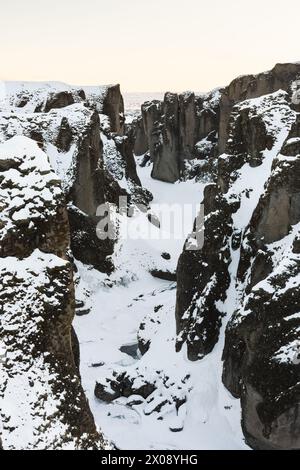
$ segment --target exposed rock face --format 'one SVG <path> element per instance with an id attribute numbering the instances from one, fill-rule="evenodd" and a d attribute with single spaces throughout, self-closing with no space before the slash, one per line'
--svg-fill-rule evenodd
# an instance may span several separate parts
<path id="1" fill-rule="evenodd" d="M 103 166 L 102 143 L 100 137 L 100 123 L 98 113 L 87 108 L 81 104 L 75 104 L 58 110 L 52 110 L 48 113 L 32 113 L 14 114 L 2 113 L 0 120 L 0 139 L 3 141 L 17 134 L 25 135 L 36 140 L 41 148 L 47 152 L 52 166 L 62 181 L 66 199 L 78 208 L 77 217 L 71 217 L 72 230 L 71 245 L 80 260 L 84 262 L 90 262 L 99 269 L 106 269 L 105 257 L 112 254 L 114 245 L 110 245 L 110 252 L 107 253 L 107 244 L 96 238 L 96 227 L 97 223 L 96 214 L 97 207 L 105 202 L 105 170 Z M 78 231 L 84 231 L 86 239 L 98 240 L 97 247 L 88 245 L 78 250 Z"/>
<path id="2" fill-rule="evenodd" d="M 228 271 L 228 266 L 231 260 L 228 242 L 232 233 L 232 229 L 230 208 L 225 198 L 220 194 L 216 185 L 210 185 L 205 188 L 204 201 L 204 243 L 201 250 L 190 251 L 187 247 L 180 256 L 177 269 L 177 288 L 176 319 L 178 339 L 177 346 L 178 351 L 185 341 L 187 345 L 189 359 L 194 360 L 198 359 L 211 351 L 218 339 L 221 320 L 223 314 L 222 303 L 226 297 L 226 291 L 229 285 L 230 279 Z M 222 216 L 219 215 L 222 209 Z"/>
<path id="3" fill-rule="evenodd" d="M 16 91 L 16 84 L 5 86 L 4 100 L 1 95 L 0 138 L 4 155 L 0 162 L 1 209 L 0 224 L 1 240 L 0 244 L 1 266 L 1 351 L 5 351 L 7 357 L 1 370 L 1 409 L 3 424 L 2 442 L 4 448 L 37 448 L 46 449 L 74 448 L 79 449 L 108 447 L 107 443 L 97 431 L 80 383 L 79 370 L 79 347 L 75 332 L 71 326 L 75 309 L 72 263 L 67 258 L 70 242 L 68 218 L 72 229 L 71 247 L 76 258 L 106 272 L 111 272 L 113 268 L 110 258 L 114 248 L 114 241 L 98 239 L 96 229 L 99 219 L 96 215 L 97 206 L 105 202 L 117 202 L 117 196 L 138 193 L 142 199 L 144 195 L 137 175 L 130 141 L 111 132 L 122 132 L 122 100 L 119 87 L 99 87 L 92 95 L 85 91 L 55 86 L 22 84 Z M 101 140 L 101 136 L 114 141 L 114 151 L 110 158 L 119 156 L 122 161 L 122 175 L 120 181 L 107 168 L 103 156 L 106 149 Z M 12 393 L 20 389 L 15 408 L 11 409 Z M 49 160 L 56 173 L 51 170 Z"/>
<path id="4" fill-rule="evenodd" d="M 74 292 L 72 266 L 66 257 L 69 246 L 69 234 L 67 214 L 60 182 L 50 166 L 46 155 L 35 142 L 25 137 L 15 137 L 0 145 L 0 203 L 1 207 L 0 222 L 1 289 L 0 302 L 0 342 L 2 355 L 0 389 L 2 432 L 2 442 L 4 449 L 75 449 L 101 448 L 107 445 L 102 436 L 98 434 L 86 399 L 81 384 L 71 345 L 71 325 L 74 314 Z"/>
<path id="5" fill-rule="evenodd" d="M 241 397 L 243 408 L 243 428 L 248 441 L 255 448 L 295 449 L 300 447 L 299 394 L 300 352 L 299 334 L 300 328 L 299 303 L 299 254 L 297 250 L 300 217 L 299 206 L 300 189 L 299 182 L 299 164 L 300 152 L 295 152 L 294 141 L 295 130 L 299 128 L 299 114 L 289 135 L 272 167 L 272 172 L 265 190 L 252 216 L 242 248 L 238 272 L 238 282 L 245 285 L 241 304 L 228 324 L 224 354 L 224 383 L 234 395 Z"/>
<path id="6" fill-rule="evenodd" d="M 3 112 L 0 117 L 0 140 L 5 140 L 17 134 L 27 136 L 37 141 L 40 147 L 48 154 L 51 164 L 62 181 L 69 209 L 69 215 L 71 226 L 71 247 L 77 259 L 83 262 L 92 264 L 95 268 L 109 273 L 113 268 L 110 258 L 113 252 L 114 244 L 113 240 L 102 240 L 97 237 L 96 228 L 100 218 L 96 216 L 97 208 L 102 204 L 107 202 L 118 204 L 120 196 L 127 196 L 130 202 L 141 202 L 147 205 L 152 196 L 147 191 L 142 189 L 136 170 L 133 154 L 133 142 L 126 136 L 119 136 L 115 132 L 122 132 L 123 102 L 119 86 L 97 87 L 87 87 L 83 90 L 74 90 L 54 92 L 51 87 L 38 89 L 32 84 L 33 90 L 29 93 L 25 85 L 17 93 L 13 86 L 14 93 L 8 94 L 3 102 L 6 106 L 13 105 L 20 99 L 28 94 L 29 100 L 25 108 L 14 112 Z M 42 103 L 39 108 L 50 112 L 36 112 L 36 102 Z M 70 100 L 77 103 L 70 105 Z M 28 112 L 33 107 L 35 112 Z M 105 110 L 109 115 L 102 114 Z M 50 109 L 54 107 L 61 109 Z"/>
<path id="7" fill-rule="evenodd" d="M 152 177 L 158 179 L 169 182 L 174 182 L 179 179 L 185 169 L 185 161 L 195 158 L 200 159 L 207 158 L 208 154 L 212 159 L 215 155 L 216 138 L 219 120 L 219 108 L 220 90 L 216 90 L 208 95 L 195 96 L 191 91 L 179 95 L 174 93 L 166 93 L 163 102 L 158 101 L 148 102 L 142 105 L 142 119 L 137 119 L 135 123 L 135 154 L 145 153 L 148 147 L 153 164 Z"/>
<path id="8" fill-rule="evenodd" d="M 14 107 L 18 112 L 48 112 L 52 109 L 65 107 L 75 103 L 84 102 L 89 108 L 109 117 L 111 129 L 111 132 L 115 132 L 122 135 L 124 130 L 124 104 L 119 85 L 77 87 L 73 87 L 67 84 L 59 82 L 0 82 L 0 111 L 9 110 Z"/>
<path id="9" fill-rule="evenodd" d="M 206 187 L 204 195 L 204 244 L 200 251 L 185 250 L 180 257 L 177 272 L 178 284 L 176 314 L 179 348 L 186 342 L 189 359 L 203 358 L 212 348 L 217 341 L 223 314 L 231 317 L 226 330 L 226 341 L 223 355 L 224 363 L 223 382 L 235 397 L 241 397 L 243 430 L 248 444 L 257 449 L 300 449 L 299 400 L 300 353 L 299 344 L 299 225 L 300 221 L 299 176 L 300 141 L 298 105 L 293 98 L 296 91 L 300 63 L 289 66 L 278 65 L 270 72 L 254 77 L 242 77 L 233 82 L 222 95 L 220 114 L 220 148 L 225 145 L 225 153 L 217 158 L 217 181 Z"/>
<path id="10" fill-rule="evenodd" d="M 111 273 L 114 268 L 113 264 L 110 258 L 114 250 L 114 240 L 106 239 L 107 240 L 102 240 L 97 237 L 96 227 L 99 221 L 99 217 L 93 216 L 89 216 L 85 213 L 81 211 L 74 205 L 70 204 L 68 207 L 68 212 L 72 243 L 71 244 L 72 253 L 76 259 L 93 266 L 101 272 Z"/>
<path id="11" fill-rule="evenodd" d="M 169 409 L 177 410 L 185 403 L 188 391 L 190 385 L 188 376 L 183 377 L 181 381 L 176 384 L 170 380 L 170 378 L 161 371 L 157 370 L 153 377 L 148 377 L 145 369 L 144 374 L 138 369 L 129 373 L 122 371 L 115 371 L 108 377 L 102 381 L 96 383 L 95 390 L 95 396 L 100 400 L 110 402 L 119 397 L 131 397 L 128 401 L 128 406 L 133 406 L 136 404 L 143 404 L 143 411 L 146 416 L 153 413 L 159 420 L 163 419 L 165 405 Z M 162 396 L 161 391 L 164 386 L 169 390 L 167 396 Z"/>
<path id="12" fill-rule="evenodd" d="M 112 85 L 107 87 L 107 91 L 104 98 L 103 104 L 103 108 L 102 113 L 107 115 L 110 117 L 111 125 L 111 131 L 116 133 L 122 135 L 124 131 L 124 105 L 123 98 L 120 91 L 120 85 Z"/>
<path id="13" fill-rule="evenodd" d="M 276 64 L 274 68 L 270 71 L 255 75 L 247 75 L 239 77 L 232 81 L 225 89 L 222 94 L 220 105 L 219 143 L 219 153 L 224 153 L 228 136 L 230 115 L 234 105 L 241 101 L 248 99 L 256 98 L 263 95 L 272 93 L 280 90 L 288 91 L 293 81 L 300 79 L 300 63 L 293 64 Z"/>
<path id="14" fill-rule="evenodd" d="M 142 116 L 138 116 L 131 124 L 127 126 L 126 133 L 127 134 L 133 133 L 132 137 L 134 141 L 134 154 L 138 156 L 145 154 L 149 148 L 147 136 L 145 131 L 144 124 Z"/>
<path id="15" fill-rule="evenodd" d="M 71 92 L 65 91 L 61 92 L 59 92 L 49 96 L 47 100 L 44 109 L 45 112 L 51 111 L 49 110 L 57 108 L 62 108 L 75 103 L 74 98 Z"/>
<path id="16" fill-rule="evenodd" d="M 68 220 L 71 228 L 71 248 L 76 258 L 109 274 L 114 268 L 111 261 L 115 241 L 98 239 L 96 208 L 105 201 L 117 205 L 119 196 L 129 196 L 128 204 L 142 202 L 147 205 L 152 196 L 142 188 L 136 170 L 133 152 L 142 153 L 148 149 L 153 166 L 152 177 L 174 183 L 178 178 L 194 177 L 210 180 L 204 191 L 204 243 L 200 250 L 189 250 L 189 239 L 179 260 L 177 272 L 153 268 L 152 275 L 177 281 L 176 321 L 178 350 L 186 345 L 189 360 L 197 360 L 210 353 L 218 340 L 224 315 L 229 319 L 225 336 L 223 382 L 230 392 L 241 399 L 243 428 L 247 443 L 256 449 L 300 449 L 300 345 L 299 340 L 300 230 L 300 64 L 279 64 L 269 73 L 236 78 L 226 89 L 205 95 L 167 93 L 163 102 L 157 101 L 143 104 L 142 114 L 124 137 L 123 104 L 119 86 L 74 88 L 62 84 L 42 85 L 15 84 L 3 93 L 0 88 L 0 168 L 0 316 L 0 350 L 6 353 L 0 369 L 1 418 L 3 422 L 2 443 L 4 448 L 100 448 L 107 445 L 102 436 L 98 434 L 80 383 L 78 343 L 71 326 L 75 308 L 72 265 L 67 255 L 70 243 Z M 138 367 L 127 372 L 117 368 L 110 376 L 96 384 L 95 396 L 104 401 L 135 395 L 129 403 L 142 402 L 144 414 L 156 413 L 162 419 L 164 405 L 177 412 L 187 398 L 191 386 L 188 375 L 175 384 L 159 369 L 150 377 Z M 142 321 L 138 334 L 140 352 L 146 353 L 162 318 L 163 305 L 156 305 Z M 161 387 L 168 391 L 162 398 Z"/>
<path id="17" fill-rule="evenodd" d="M 0 228 L 1 238 L 0 251 L 1 257 L 14 256 L 21 258 L 30 254 L 36 248 L 46 252 L 53 253 L 60 257 L 64 256 L 69 242 L 69 233 L 66 209 L 59 179 L 51 170 L 47 163 L 45 154 L 40 150 L 35 142 L 23 137 L 15 137 L 1 145 L 0 169 L 1 173 L 1 217 Z M 31 224 L 31 218 L 35 220 Z M 14 148 L 17 147 L 16 155 Z"/>
<path id="18" fill-rule="evenodd" d="M 79 373 L 79 345 L 72 324 L 75 308 L 73 269 L 70 246 L 76 258 L 109 274 L 114 268 L 110 258 L 114 248 L 114 240 L 97 238 L 96 228 L 100 219 L 97 215 L 98 206 L 107 202 L 117 204 L 119 195 L 129 196 L 129 202 L 150 202 L 151 194 L 143 189 L 137 175 L 133 153 L 133 142 L 126 136 L 121 137 L 123 103 L 119 87 L 106 87 L 83 91 L 53 86 L 37 88 L 35 84 L 23 86 L 1 96 L 0 135 L 1 148 L 0 167 L 0 205 L 1 307 L 0 350 L 5 352 L 4 364 L 1 368 L 1 415 L 3 422 L 2 442 L 4 448 L 52 449 L 73 448 L 80 449 L 109 447 L 97 430 L 81 385 Z M 71 241 L 68 219 L 71 227 Z"/>
<path id="19" fill-rule="evenodd" d="M 202 249 L 197 251 L 185 251 L 179 259 L 178 271 L 177 322 L 183 315 L 186 321 L 190 314 L 184 315 L 195 292 L 197 297 L 202 299 L 200 311 L 205 310 L 204 305 L 207 295 L 198 295 L 221 271 L 222 275 L 219 283 L 224 296 L 228 287 L 226 280 L 226 271 L 232 257 L 232 250 L 239 247 L 242 233 L 248 223 L 258 201 L 259 196 L 255 190 L 255 181 L 248 180 L 248 171 L 250 176 L 259 170 L 261 182 L 260 186 L 261 190 L 271 171 L 272 157 L 276 157 L 294 121 L 295 115 L 286 100 L 286 94 L 279 93 L 274 95 L 270 95 L 257 101 L 253 100 L 236 106 L 232 114 L 231 131 L 229 136 L 227 153 L 218 158 L 218 180 L 216 184 L 206 187 L 204 201 L 204 244 Z M 208 276 L 203 283 L 199 281 L 199 277 Z M 215 300 L 220 300 L 219 295 L 212 295 Z M 191 267 L 197 270 L 191 272 Z M 279 123 L 274 120 L 280 118 Z M 222 305 L 219 313 L 221 317 Z M 195 309 L 191 308 L 191 314 Z"/>
<path id="20" fill-rule="evenodd" d="M 80 209 L 88 213 L 94 213 L 96 207 L 104 201 L 104 190 L 100 175 L 96 170 L 101 169 L 102 150 L 100 136 L 100 123 L 98 114 L 88 109 L 82 104 L 76 104 L 57 110 L 52 110 L 48 113 L 1 113 L 0 118 L 0 140 L 4 141 L 16 135 L 24 135 L 37 141 L 42 149 L 46 151 L 49 157 L 51 165 L 62 180 L 68 199 L 72 199 Z"/>
<path id="21" fill-rule="evenodd" d="M 110 131 L 122 135 L 124 131 L 124 104 L 122 95 L 120 89 L 120 85 L 107 85 L 109 86 L 95 87 L 82 87 L 86 97 L 87 105 L 99 113 L 108 116 L 110 121 Z"/>

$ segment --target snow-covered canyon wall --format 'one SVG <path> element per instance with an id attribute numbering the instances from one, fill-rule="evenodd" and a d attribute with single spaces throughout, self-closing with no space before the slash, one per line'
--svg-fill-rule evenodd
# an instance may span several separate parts
<path id="1" fill-rule="evenodd" d="M 211 351 L 217 341 L 223 317 L 231 318 L 226 330 L 226 341 L 223 357 L 224 363 L 223 382 L 233 395 L 241 398 L 243 429 L 248 443 L 255 448 L 300 448 L 299 398 L 300 356 L 300 319 L 298 314 L 300 298 L 298 245 L 300 214 L 299 160 L 300 156 L 299 109 L 300 64 L 275 67 L 271 72 L 255 77 L 241 77 L 222 94 L 221 103 L 228 99 L 227 92 L 233 88 L 243 90 L 243 96 L 247 96 L 249 83 L 253 94 L 262 96 L 239 102 L 233 106 L 229 117 L 225 120 L 221 110 L 221 128 L 228 119 L 225 152 L 217 156 L 217 179 L 205 188 L 204 198 L 204 247 L 197 252 L 184 251 L 180 257 L 177 272 L 177 300 L 176 313 L 178 338 L 177 347 L 187 344 L 189 358 L 193 360 L 200 359 Z M 281 80 L 276 76 L 279 69 Z M 261 88 L 262 82 L 269 85 Z"/>
<path id="2" fill-rule="evenodd" d="M 1 314 L 0 333 L 1 359 L 0 376 L 1 437 L 4 449 L 77 449 L 100 448 L 106 445 L 102 436 L 98 433 L 81 385 L 78 358 L 76 353 L 76 336 L 72 326 L 75 308 L 75 300 L 72 263 L 69 258 L 70 237 L 67 212 L 61 182 L 50 166 L 47 156 L 32 139 L 22 136 L 16 136 L 0 144 L 0 203 L 1 207 L 0 224 L 0 310 Z"/>
<path id="3" fill-rule="evenodd" d="M 109 445 L 94 423 L 98 415 L 110 424 L 110 411 L 106 414 L 103 403 L 117 404 L 116 416 L 121 419 L 117 408 L 124 405 L 131 427 L 143 420 L 147 434 L 164 428 L 163 437 L 182 432 L 184 443 L 195 442 L 194 436 L 201 427 L 202 440 L 243 448 L 238 401 L 232 397 L 240 399 L 242 427 L 247 444 L 256 449 L 300 449 L 299 392 L 300 362 L 300 239 L 299 235 L 300 217 L 300 63 L 276 65 L 270 72 L 237 78 L 228 86 L 203 95 L 166 93 L 163 101 L 144 102 L 140 116 L 125 125 L 123 99 L 118 85 L 99 87 L 75 87 L 60 83 L 5 82 L 0 84 L 0 316 L 0 371 L 1 439 L 4 448 L 103 448 Z M 196 250 L 183 249 L 174 272 L 180 249 L 168 241 L 102 239 L 97 236 L 97 206 L 107 202 L 117 208 L 119 196 L 128 196 L 127 209 L 142 202 L 146 212 L 139 211 L 137 220 L 145 230 L 152 224 L 158 236 L 161 229 L 160 221 L 149 218 L 153 190 L 155 200 L 185 203 L 184 198 L 204 197 L 203 248 Z M 96 396 L 92 415 L 81 384 L 78 368 L 80 360 L 79 346 L 71 324 L 75 313 L 85 356 L 83 368 L 88 391 Z M 117 214 L 116 223 L 124 221 L 129 213 Z M 216 435 L 219 422 L 224 435 L 232 430 L 232 436 Z M 77 268 L 76 281 L 78 298 L 74 292 L 74 272 Z"/>
<path id="4" fill-rule="evenodd" d="M 190 92 L 179 94 L 169 92 L 165 94 L 163 102 L 158 100 L 147 102 L 142 105 L 142 114 L 129 127 L 129 132 L 134 133 L 135 143 L 134 149 L 137 156 L 149 150 L 149 157 L 153 163 L 152 174 L 153 178 L 172 183 L 178 180 L 184 171 L 187 161 L 195 158 L 212 157 L 216 156 L 216 148 L 219 117 L 219 105 L 222 89 L 216 89 L 210 93 L 201 95 Z"/>
<path id="5" fill-rule="evenodd" d="M 0 397 L 1 419 L 1 438 L 4 449 L 68 449 L 105 448 L 109 445 L 97 429 L 81 384 L 79 370 L 80 354 L 78 341 L 72 325 L 75 312 L 82 307 L 75 302 L 73 256 L 105 272 L 111 272 L 114 268 L 109 258 L 113 251 L 115 241 L 99 239 L 96 234 L 97 207 L 104 202 L 116 202 L 119 195 L 126 195 L 130 198 L 135 191 L 148 200 L 152 196 L 143 190 L 135 169 L 135 163 L 130 142 L 123 134 L 123 101 L 119 86 L 91 87 L 77 89 L 61 83 L 35 83 L 5 82 L 1 84 L 0 109 L 0 253 L 1 287 L 0 308 L 1 380 Z M 117 159 L 117 166 L 109 165 Z"/>

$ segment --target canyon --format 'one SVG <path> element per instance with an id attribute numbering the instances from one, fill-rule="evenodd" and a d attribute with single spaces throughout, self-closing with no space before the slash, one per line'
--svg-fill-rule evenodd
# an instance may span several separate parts
<path id="1" fill-rule="evenodd" d="M 300 183 L 300 63 L 278 64 L 268 72 L 235 78 L 229 85 L 204 94 L 166 92 L 163 99 L 144 102 L 140 111 L 127 116 L 119 85 L 79 87 L 56 82 L 1 82 L 0 87 L 0 318 L 0 432 L 3 449 L 252 449 L 300 449 L 300 289 Z M 178 212 L 185 203 L 198 209 L 183 223 L 181 237 L 174 237 L 163 224 L 173 204 Z M 98 206 L 110 208 L 116 236 L 112 239 L 104 238 Z M 204 218 L 200 227 L 193 223 L 201 204 Z M 199 234 L 204 242 L 199 249 L 189 249 Z M 125 209 L 118 209 L 119 197 L 127 197 Z M 130 236 L 123 233 L 129 227 Z"/>

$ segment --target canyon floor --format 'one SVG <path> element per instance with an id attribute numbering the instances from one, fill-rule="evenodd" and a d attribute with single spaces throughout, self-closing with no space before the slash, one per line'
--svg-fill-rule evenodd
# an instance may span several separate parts
<path id="1" fill-rule="evenodd" d="M 180 353 L 175 353 L 175 319 L 176 283 L 155 278 L 148 272 L 162 261 L 161 252 L 171 253 L 169 271 L 174 270 L 186 236 L 190 233 L 191 223 L 187 219 L 182 238 L 175 240 L 119 240 L 113 258 L 118 269 L 109 277 L 77 262 L 77 300 L 81 300 L 90 312 L 86 315 L 76 316 L 74 325 L 80 342 L 81 356 L 81 373 L 84 388 L 97 424 L 118 449 L 246 449 L 240 423 L 241 415 L 240 402 L 227 391 L 221 382 L 222 364 L 221 358 L 224 342 L 224 332 L 227 319 L 234 308 L 234 284 L 237 256 L 233 256 L 231 268 L 232 279 L 227 298 L 231 299 L 224 307 L 224 316 L 219 343 L 202 361 L 192 362 L 187 359 L 185 348 Z M 94 395 L 95 382 L 110 377 L 113 371 L 141 374 L 152 382 L 158 377 L 167 377 L 169 381 L 162 383 L 147 400 L 121 397 L 110 403 L 101 402 Z M 171 184 L 153 180 L 150 176 L 151 167 L 136 165 L 143 186 L 153 192 L 152 208 L 157 204 L 198 203 L 202 200 L 204 184 L 192 181 Z M 137 348 L 137 336 L 140 324 L 147 317 L 151 326 L 151 314 L 155 319 L 149 349 L 142 357 Z M 174 393 L 187 395 L 187 401 L 177 409 L 168 399 Z M 137 218 L 138 227 L 149 228 L 149 222 L 145 214 L 140 214 Z M 152 312 L 158 308 L 158 315 Z"/>

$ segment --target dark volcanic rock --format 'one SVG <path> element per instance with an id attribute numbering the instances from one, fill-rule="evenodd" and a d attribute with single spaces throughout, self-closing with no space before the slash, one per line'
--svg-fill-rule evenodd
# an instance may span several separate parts
<path id="1" fill-rule="evenodd" d="M 183 342 L 187 342 L 188 356 L 191 360 L 195 360 L 210 352 L 218 339 L 222 313 L 217 303 L 224 301 L 229 282 L 228 266 L 231 260 L 230 251 L 228 244 L 229 238 L 232 233 L 232 224 L 230 207 L 219 191 L 217 185 L 210 185 L 205 188 L 204 201 L 204 227 L 200 228 L 204 231 L 204 240 L 203 247 L 198 250 L 190 250 L 186 248 L 180 256 L 177 269 L 177 286 L 176 321 L 178 338 L 177 343 L 177 350 L 181 348 Z M 222 250 L 222 256 L 219 255 Z"/>
<path id="2" fill-rule="evenodd" d="M 139 117 L 134 124 L 135 154 L 143 154 L 148 148 L 153 164 L 152 177 L 164 181 L 175 183 L 183 173 L 185 168 L 185 161 L 196 158 L 212 160 L 215 156 L 215 151 L 217 143 L 216 137 L 219 119 L 219 107 L 220 91 L 216 90 L 206 95 L 196 96 L 191 91 L 179 95 L 167 92 L 162 102 L 155 100 L 151 102 L 147 102 L 142 105 L 142 121 Z M 197 166 L 199 177 L 207 173 L 208 169 Z"/>
<path id="3" fill-rule="evenodd" d="M 111 125 L 111 131 L 116 133 L 122 135 L 124 131 L 124 104 L 122 95 L 120 89 L 120 85 L 111 85 L 107 87 L 107 90 L 103 102 L 103 108 L 102 113 L 109 116 Z"/>
<path id="4" fill-rule="evenodd" d="M 176 273 L 177 272 L 172 272 L 168 270 L 156 269 L 152 269 L 150 272 L 153 277 L 157 277 L 157 278 L 169 281 L 176 281 L 177 278 Z"/>
<path id="5" fill-rule="evenodd" d="M 111 273 L 114 268 L 110 257 L 113 253 L 114 247 L 114 241 L 107 238 L 103 240 L 97 237 L 96 227 L 101 218 L 94 216 L 90 216 L 79 210 L 76 206 L 70 205 L 68 207 L 68 212 L 71 234 L 71 246 L 72 252 L 76 259 L 93 266 L 101 272 Z"/>
<path id="6" fill-rule="evenodd" d="M 2 144 L 0 160 L 0 205 L 1 209 L 0 230 L 0 257 L 14 256 L 21 258 L 28 256 L 37 248 L 48 253 L 53 253 L 60 257 L 64 256 L 69 244 L 69 228 L 64 196 L 61 190 L 61 184 L 57 177 L 46 160 L 46 156 L 33 141 L 25 137 L 17 136 L 9 141 Z M 18 197 L 11 197 L 17 191 Z"/>
<path id="7" fill-rule="evenodd" d="M 141 183 L 136 170 L 136 165 L 133 153 L 133 142 L 126 136 L 122 137 L 116 137 L 115 139 L 116 147 L 117 151 L 121 154 L 124 160 L 125 175 L 126 179 L 130 180 L 137 185 L 141 187 Z"/>
<path id="8" fill-rule="evenodd" d="M 253 214 L 242 249 L 238 274 L 238 282 L 246 282 L 245 293 L 242 306 L 236 311 L 227 327 L 224 355 L 224 368 L 223 379 L 225 384 L 236 396 L 241 396 L 243 412 L 243 428 L 248 442 L 256 448 L 294 449 L 300 447 L 299 394 L 300 355 L 299 338 L 300 318 L 298 314 L 300 297 L 299 284 L 296 280 L 300 272 L 300 261 L 294 249 L 298 234 L 300 218 L 299 204 L 300 188 L 299 184 L 300 166 L 300 152 L 296 158 L 291 147 L 292 155 L 288 156 L 288 144 L 298 125 L 298 116 L 283 147 L 285 155 L 281 152 L 273 164 L 273 169 L 264 194 Z"/>
<path id="9" fill-rule="evenodd" d="M 174 182 L 178 180 L 180 175 L 179 148 L 179 109 L 178 96 L 173 93 L 166 93 L 162 107 L 162 122 L 155 123 L 152 133 L 153 145 L 152 144 L 153 152 L 150 148 L 150 154 L 153 162 L 153 166 L 151 174 L 153 178 L 168 182 Z"/>
<path id="10" fill-rule="evenodd" d="M 122 135 L 124 131 L 124 104 L 122 95 L 120 89 L 120 85 L 95 86 L 97 87 L 90 86 L 84 87 L 84 91 L 86 97 L 85 101 L 87 106 L 101 114 L 108 116 L 109 122 L 110 132 L 113 132 Z"/>
<path id="11" fill-rule="evenodd" d="M 102 436 L 98 433 L 86 398 L 82 388 L 78 371 L 79 362 L 78 343 L 72 330 L 75 302 L 72 265 L 67 258 L 69 242 L 69 228 L 61 185 L 50 166 L 46 155 L 34 141 L 20 135 L 0 145 L 0 202 L 1 206 L 0 231 L 1 262 L 0 291 L 0 336 L 2 348 L 5 352 L 2 362 L 3 379 L 0 385 L 2 440 L 4 449 L 57 449 L 72 448 L 76 449 L 103 448 L 106 444 Z"/>
<path id="12" fill-rule="evenodd" d="M 146 189 L 142 187 L 140 180 L 137 174 L 135 161 L 133 151 L 133 142 L 130 136 L 120 136 L 113 134 L 102 133 L 104 170 L 104 188 L 106 201 L 111 202 L 118 205 L 120 196 L 126 196 L 128 200 L 128 204 L 141 204 L 148 208 L 149 203 L 153 198 L 152 194 Z"/>
<path id="13" fill-rule="evenodd" d="M 95 388 L 95 395 L 98 399 L 109 402 L 113 400 L 122 396 L 127 397 L 134 395 L 139 395 L 146 399 L 156 389 L 155 385 L 150 383 L 146 380 L 141 377 L 139 383 L 136 387 L 134 378 L 131 377 L 124 372 L 119 374 L 115 374 L 114 379 L 107 379 L 105 384 L 99 383 L 97 381 Z"/>
<path id="14" fill-rule="evenodd" d="M 64 92 L 60 92 L 50 95 L 47 100 L 43 112 L 48 112 L 52 109 L 58 108 L 62 108 L 70 105 L 75 103 L 74 98 L 72 93 L 71 92 L 63 91 Z"/>
<path id="15" fill-rule="evenodd" d="M 131 127 L 133 129 L 134 135 L 134 152 L 137 156 L 145 154 L 149 148 L 149 146 L 147 136 L 145 131 L 144 124 L 142 116 L 138 116 L 134 122 Z"/>
<path id="16" fill-rule="evenodd" d="M 300 176 L 299 117 L 293 96 L 300 65 L 286 67 L 277 66 L 272 72 L 255 77 L 238 79 L 231 86 L 232 100 L 227 121 L 225 153 L 219 156 L 217 163 L 217 183 L 206 187 L 204 198 L 204 245 L 199 251 L 184 250 L 180 258 L 177 271 L 178 284 L 176 315 L 179 348 L 186 341 L 189 359 L 197 359 L 211 350 L 217 340 L 223 311 L 229 316 L 223 357 L 224 363 L 223 382 L 233 395 L 241 398 L 243 430 L 248 444 L 257 449 L 300 449 L 299 394 L 300 360 L 299 337 L 300 320 L 299 311 L 299 272 Z M 257 97 L 274 89 L 281 88 L 289 92 L 280 91 L 254 99 L 240 101 L 244 98 Z"/>

